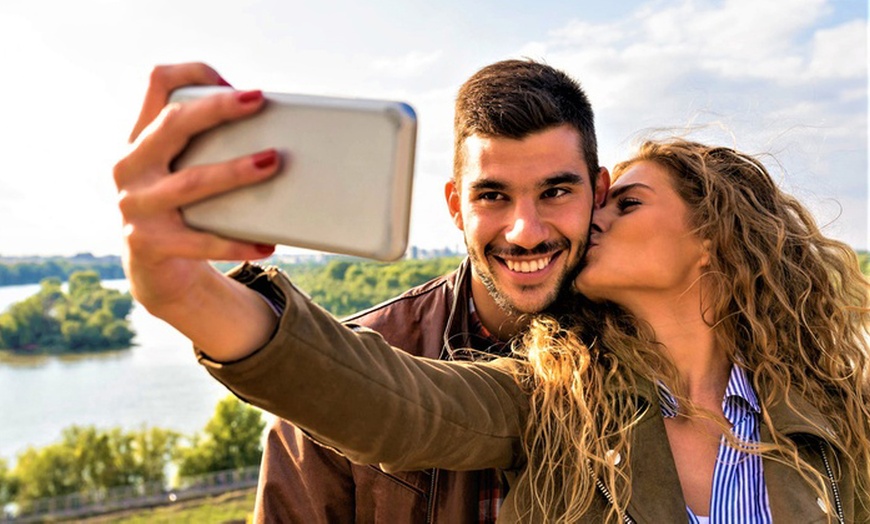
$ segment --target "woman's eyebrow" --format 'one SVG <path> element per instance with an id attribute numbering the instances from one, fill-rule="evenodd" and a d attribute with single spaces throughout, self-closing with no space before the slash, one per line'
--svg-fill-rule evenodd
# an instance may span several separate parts
<path id="1" fill-rule="evenodd" d="M 607 197 L 610 198 L 616 198 L 622 194 L 630 190 L 637 188 L 645 189 L 655 193 L 655 191 L 652 187 L 648 185 L 643 183 L 637 182 L 616 187 L 609 190 Z"/>

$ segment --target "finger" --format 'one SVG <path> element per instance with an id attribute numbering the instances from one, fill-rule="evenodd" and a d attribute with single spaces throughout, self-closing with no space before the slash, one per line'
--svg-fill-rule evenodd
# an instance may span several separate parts
<path id="1" fill-rule="evenodd" d="M 216 261 L 232 261 L 253 260 L 267 257 L 273 254 L 275 249 L 275 245 L 252 243 L 236 240 L 205 232 L 190 230 L 179 237 L 179 245 L 181 249 L 181 256 L 188 258 L 203 258 Z"/>
<path id="2" fill-rule="evenodd" d="M 260 90 L 252 91 L 228 91 L 181 103 L 175 103 L 165 106 L 158 117 L 144 130 L 130 156 L 132 162 L 146 169 L 153 167 L 167 168 L 169 164 L 187 145 L 191 137 L 226 122 L 252 115 L 264 106 L 265 100 Z"/>
<path id="3" fill-rule="evenodd" d="M 234 189 L 261 182 L 275 175 L 278 171 L 281 164 L 280 156 L 276 150 L 270 149 L 255 154 L 219 164 L 192 166 L 167 177 L 163 177 L 151 184 L 122 190 L 119 205 L 123 215 L 128 218 L 155 214 L 178 208 Z"/>
<path id="4" fill-rule="evenodd" d="M 138 254 L 138 260 L 169 260 L 177 258 L 208 260 L 233 261 L 258 259 L 271 255 L 274 251 L 274 245 L 252 243 L 227 238 L 211 233 L 184 227 L 176 227 L 168 231 L 164 228 L 141 227 L 129 222 L 124 228 L 125 240 L 131 254 Z"/>
<path id="5" fill-rule="evenodd" d="M 215 70 L 203 63 L 183 63 L 185 64 L 163 65 L 156 66 L 152 71 L 149 78 L 149 84 L 138 119 L 129 137 L 129 142 L 134 142 L 139 135 L 157 116 L 166 104 L 170 93 L 178 87 L 189 85 L 230 85 Z"/>

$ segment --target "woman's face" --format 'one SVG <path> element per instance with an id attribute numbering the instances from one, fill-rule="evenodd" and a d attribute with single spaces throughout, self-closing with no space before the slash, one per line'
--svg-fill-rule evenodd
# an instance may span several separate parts
<path id="1" fill-rule="evenodd" d="M 609 300 L 629 308 L 639 300 L 659 300 L 670 295 L 680 297 L 697 283 L 708 260 L 704 242 L 691 231 L 688 218 L 688 207 L 674 189 L 670 174 L 657 163 L 642 161 L 632 165 L 613 183 L 604 205 L 594 212 L 592 230 L 584 267 L 576 281 L 576 288 L 592 300 Z"/>

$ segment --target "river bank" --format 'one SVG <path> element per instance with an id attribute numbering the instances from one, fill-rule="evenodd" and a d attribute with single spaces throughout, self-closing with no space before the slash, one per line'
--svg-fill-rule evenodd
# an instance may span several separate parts
<path id="1" fill-rule="evenodd" d="M 21 355 L 4 352 L 0 356 L 0 443 L 0 458 L 11 462 L 29 446 L 41 447 L 59 439 L 62 429 L 71 425 L 95 425 L 102 428 L 117 426 L 129 429 L 158 426 L 190 434 L 202 428 L 211 415 L 217 402 L 227 394 L 226 390 L 207 375 L 195 361 L 189 341 L 164 322 L 151 316 L 141 306 L 134 306 L 130 322 L 137 335 L 131 349 L 76 355 Z M 39 285 L 0 287 L 0 310 L 37 292 Z M 103 281 L 105 286 L 124 291 L 128 288 L 126 280 Z"/>

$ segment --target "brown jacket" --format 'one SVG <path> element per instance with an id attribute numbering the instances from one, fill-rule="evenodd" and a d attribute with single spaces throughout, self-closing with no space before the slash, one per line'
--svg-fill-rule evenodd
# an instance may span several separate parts
<path id="1" fill-rule="evenodd" d="M 341 455 L 312 441 L 293 425 L 277 418 L 270 429 L 266 440 L 256 501 L 254 521 L 258 523 L 283 522 L 316 523 L 374 522 L 407 523 L 478 523 L 479 503 L 479 481 L 498 482 L 500 475 L 496 470 L 465 472 L 434 470 L 387 473 L 373 465 L 354 465 Z M 455 349 L 471 347 L 485 351 L 487 342 L 478 340 L 469 324 L 470 265 L 467 259 L 453 272 L 414 288 L 394 299 L 348 318 L 344 321 L 370 328 L 380 333 L 388 343 L 411 354 L 436 359 L 453 360 Z M 249 265 L 235 275 L 243 280 L 255 272 Z"/>
<path id="2" fill-rule="evenodd" d="M 229 364 L 218 364 L 200 353 L 200 361 L 211 374 L 242 398 L 298 425 L 320 441 L 339 449 L 351 460 L 360 464 L 378 464 L 386 472 L 424 469 L 436 466 L 454 470 L 497 468 L 504 471 L 512 486 L 499 517 L 499 522 L 526 522 L 530 520 L 521 436 L 528 413 L 528 399 L 510 374 L 515 361 L 501 359 L 488 363 L 452 363 L 416 358 L 390 347 L 376 332 L 348 329 L 308 300 L 277 270 L 247 279 L 250 286 L 287 303 L 277 331 L 269 343 L 248 358 Z M 781 400 L 764 407 L 774 426 L 798 442 L 804 459 L 834 481 L 824 486 L 837 507 L 823 507 L 809 484 L 793 469 L 765 459 L 764 472 L 774 523 L 810 523 L 835 521 L 835 512 L 842 512 L 846 522 L 869 522 L 865 507 L 855 499 L 854 472 L 847 468 L 833 433 L 819 433 L 803 421 L 805 416 L 828 428 L 826 418 L 801 398 L 790 398 L 793 408 Z M 659 409 L 647 409 L 633 434 L 631 463 L 632 495 L 626 521 L 651 524 L 687 522 L 686 508 Z M 591 511 L 581 522 L 600 522 L 607 503 L 601 493 Z M 648 384 L 636 392 L 649 406 L 658 401 Z M 769 429 L 762 425 L 762 440 L 769 439 Z"/>

